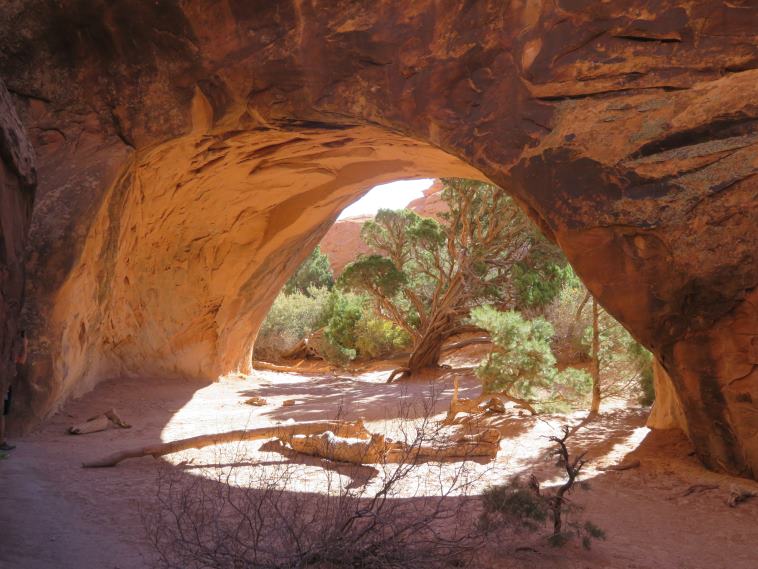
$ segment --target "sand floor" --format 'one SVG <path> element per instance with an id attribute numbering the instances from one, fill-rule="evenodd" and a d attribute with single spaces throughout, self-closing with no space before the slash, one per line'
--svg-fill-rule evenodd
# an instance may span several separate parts
<path id="1" fill-rule="evenodd" d="M 127 448 L 202 434 L 293 420 L 363 417 L 371 431 L 390 431 L 398 426 L 398 416 L 423 415 L 425 404 L 442 413 L 452 393 L 452 380 L 385 385 L 382 381 L 385 371 L 363 373 L 359 378 L 330 374 L 310 376 L 260 371 L 250 378 L 235 377 L 206 383 L 156 379 L 118 379 L 105 382 L 79 400 L 72 401 L 35 432 L 15 441 L 18 447 L 0 466 L 0 566 L 4 569 L 134 569 L 151 566 L 154 554 L 147 544 L 141 513 L 152 503 L 161 463 L 188 477 L 203 476 L 218 469 L 243 473 L 283 464 L 297 464 L 308 490 L 317 490 L 324 463 L 260 449 L 261 441 L 185 452 L 158 460 L 144 458 L 129 460 L 111 469 L 81 469 L 81 462 Z M 572 450 L 586 450 L 590 462 L 584 475 L 592 490 L 575 494 L 587 517 L 606 531 L 608 538 L 587 551 L 573 545 L 558 550 L 537 545 L 531 550 L 516 551 L 517 543 L 505 543 L 497 549 L 494 566 L 519 568 L 748 569 L 758 568 L 758 498 L 731 509 L 725 502 L 733 485 L 758 490 L 758 484 L 707 472 L 699 466 L 681 432 L 650 432 L 644 426 L 646 409 L 614 407 L 572 437 Z M 496 462 L 471 465 L 479 488 L 518 473 L 534 473 L 544 481 L 555 471 L 545 457 L 549 435 L 558 433 L 561 424 L 577 424 L 583 415 L 522 417 L 512 409 L 496 421 L 504 436 Z M 133 427 L 79 436 L 67 435 L 66 428 L 114 406 Z M 642 467 L 622 472 L 601 472 L 598 467 L 637 457 Z M 475 378 L 462 378 L 461 397 L 478 393 Z M 269 405 L 253 408 L 242 402 L 252 395 L 264 396 Z M 716 489 L 684 495 L 695 484 L 719 485 Z M 285 399 L 297 400 L 293 407 L 280 406 Z M 353 483 L 371 484 L 371 475 Z"/>

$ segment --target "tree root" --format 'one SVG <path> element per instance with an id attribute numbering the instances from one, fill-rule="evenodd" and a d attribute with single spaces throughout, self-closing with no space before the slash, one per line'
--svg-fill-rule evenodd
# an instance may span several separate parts
<path id="1" fill-rule="evenodd" d="M 411 375 L 411 370 L 406 367 L 403 367 L 393 370 L 386 381 L 386 384 L 390 384 L 394 382 L 392 381 L 398 380 Z"/>

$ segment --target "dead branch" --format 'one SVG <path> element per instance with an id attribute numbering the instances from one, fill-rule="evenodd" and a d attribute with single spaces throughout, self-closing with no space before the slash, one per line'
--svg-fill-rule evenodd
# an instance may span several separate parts
<path id="1" fill-rule="evenodd" d="M 473 399 L 465 398 L 459 398 L 458 394 L 459 390 L 459 383 L 458 378 L 456 375 L 453 380 L 453 394 L 446 417 L 442 424 L 451 424 L 455 422 L 456 416 L 460 413 L 476 414 L 481 412 L 504 413 L 505 409 L 502 401 L 497 397 L 493 397 L 492 394 L 483 394 L 478 397 Z M 482 407 L 483 402 L 487 402 L 486 406 Z"/>
<path id="2" fill-rule="evenodd" d="M 98 460 L 82 463 L 84 468 L 112 467 L 126 459 L 150 456 L 154 458 L 190 449 L 198 449 L 225 443 L 252 440 L 276 438 L 288 440 L 295 435 L 304 435 L 322 433 L 330 431 L 339 436 L 370 439 L 371 435 L 366 429 L 361 419 L 353 422 L 345 421 L 313 421 L 278 425 L 197 436 L 166 443 L 120 451 Z"/>
<path id="3" fill-rule="evenodd" d="M 477 432 L 452 436 L 443 440 L 436 440 L 418 444 L 411 444 L 386 439 L 382 434 L 372 434 L 369 440 L 339 437 L 330 432 L 307 435 L 296 435 L 286 441 L 293 450 L 305 454 L 347 463 L 359 464 L 400 463 L 422 459 L 439 460 L 445 458 L 462 458 L 485 457 L 494 458 L 498 452 L 501 435 L 500 430 L 493 428 L 486 428 Z"/>
<path id="4" fill-rule="evenodd" d="M 309 372 L 315 374 L 320 372 L 312 372 L 307 369 L 303 369 L 299 367 L 303 362 L 300 362 L 294 366 L 290 366 L 275 364 L 256 359 L 253 363 L 253 368 L 256 370 L 271 371 L 286 373 L 291 373 L 308 374 Z"/>
<path id="5" fill-rule="evenodd" d="M 563 437 L 552 436 L 548 439 L 558 446 L 556 453 L 567 474 L 567 481 L 559 487 L 554 495 L 550 500 L 553 513 L 553 532 L 555 536 L 561 534 L 562 526 L 562 513 L 564 504 L 566 501 L 565 494 L 572 489 L 579 474 L 586 461 L 583 459 L 586 453 L 582 453 L 571 461 L 566 444 L 571 432 L 568 426 L 563 426 Z"/>
<path id="6" fill-rule="evenodd" d="M 114 408 L 103 413 L 89 418 L 86 422 L 75 425 L 69 428 L 68 433 L 77 435 L 86 434 L 103 431 L 107 429 L 112 425 L 116 427 L 126 429 L 131 428 L 131 425 L 122 420 Z"/>

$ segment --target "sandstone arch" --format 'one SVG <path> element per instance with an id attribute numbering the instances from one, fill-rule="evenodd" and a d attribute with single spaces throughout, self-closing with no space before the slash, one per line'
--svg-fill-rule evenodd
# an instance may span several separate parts
<path id="1" fill-rule="evenodd" d="M 259 319 L 280 283 L 343 205 L 386 175 L 469 173 L 509 188 L 548 235 L 557 241 L 601 303 L 655 352 L 672 379 L 700 458 L 710 467 L 748 476 L 758 472 L 758 231 L 758 131 L 758 8 L 746 1 L 643 0 L 520 2 L 333 2 L 310 0 L 283 2 L 186 2 L 179 5 L 128 0 L 50 5 L 40 0 L 23 0 L 0 14 L 0 67 L 37 152 L 41 184 L 32 224 L 26 323 L 33 336 L 28 417 L 43 416 L 68 392 L 112 373 L 214 373 L 240 365 L 240 354 L 229 347 L 252 339 L 235 318 Z M 190 264 L 210 270 L 225 246 L 225 257 L 247 266 L 223 282 L 193 277 Z M 260 201 L 243 206 L 239 193 L 270 168 L 280 173 L 276 192 L 253 188 Z M 215 222 L 219 231 L 240 222 L 239 240 L 204 249 L 202 228 Z M 312 187 L 295 185 L 306 173 Z"/>

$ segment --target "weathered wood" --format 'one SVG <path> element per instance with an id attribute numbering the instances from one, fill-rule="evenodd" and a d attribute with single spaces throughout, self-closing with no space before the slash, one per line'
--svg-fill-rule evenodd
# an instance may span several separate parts
<path id="1" fill-rule="evenodd" d="M 372 434 L 369 439 L 346 438 L 337 436 L 331 432 L 308 435 L 296 435 L 286 441 L 293 450 L 305 454 L 353 464 L 366 464 L 412 462 L 421 459 L 438 460 L 448 458 L 469 459 L 479 457 L 494 458 L 497 454 L 501 437 L 500 430 L 493 428 L 486 428 L 474 433 L 458 435 L 443 439 L 435 440 L 425 444 L 417 445 L 386 439 L 382 434 Z"/>
<path id="2" fill-rule="evenodd" d="M 68 429 L 69 434 L 82 435 L 106 430 L 110 425 L 110 421 L 104 414 L 90 419 L 85 422 L 73 426 Z"/>
<path id="3" fill-rule="evenodd" d="M 316 421 L 285 424 L 196 436 L 171 442 L 135 448 L 117 452 L 97 460 L 83 463 L 84 468 L 112 467 L 126 459 L 147 456 L 157 457 L 190 449 L 199 449 L 229 442 L 275 438 L 288 440 L 295 435 L 304 435 L 320 433 L 330 431 L 337 436 L 368 439 L 371 435 L 366 429 L 361 420 L 353 421 Z"/>
<path id="4" fill-rule="evenodd" d="M 122 420 L 114 408 L 103 413 L 89 418 L 86 422 L 75 425 L 69 428 L 69 433 L 78 435 L 98 432 L 106 430 L 109 426 L 113 425 L 117 427 L 127 429 L 132 426 Z"/>

